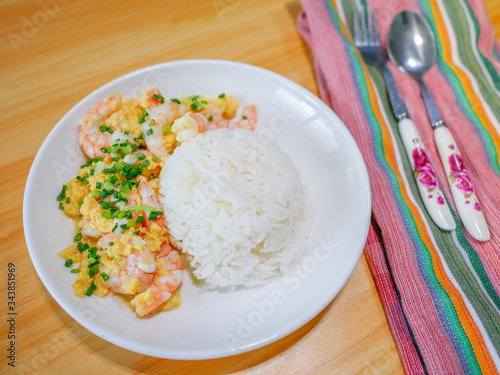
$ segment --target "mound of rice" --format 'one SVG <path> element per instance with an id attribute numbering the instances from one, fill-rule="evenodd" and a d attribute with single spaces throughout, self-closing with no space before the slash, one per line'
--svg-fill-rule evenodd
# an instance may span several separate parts
<path id="1" fill-rule="evenodd" d="M 209 288 L 243 285 L 250 286 L 262 284 L 291 270 L 300 260 L 307 250 L 306 241 L 311 227 L 312 213 L 309 196 L 291 159 L 279 148 L 278 144 L 246 130 L 217 129 L 206 132 L 176 148 L 174 152 L 165 162 L 160 183 L 160 197 L 173 244 L 187 254 L 197 279 L 205 280 L 205 288 Z"/>

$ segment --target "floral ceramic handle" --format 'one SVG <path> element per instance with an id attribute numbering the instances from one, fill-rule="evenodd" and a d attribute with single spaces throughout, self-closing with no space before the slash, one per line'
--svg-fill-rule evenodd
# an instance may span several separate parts
<path id="1" fill-rule="evenodd" d="M 398 123 L 399 131 L 410 161 L 421 197 L 429 214 L 435 223 L 441 228 L 447 230 L 453 230 L 457 227 L 447 204 L 433 169 L 430 163 L 419 133 L 412 120 L 405 118 Z"/>
<path id="2" fill-rule="evenodd" d="M 472 182 L 463 162 L 462 156 L 450 131 L 446 126 L 435 127 L 434 134 L 435 142 L 442 162 L 458 213 L 462 221 L 464 226 L 475 240 L 486 241 L 490 239 L 490 233 L 472 184 Z"/>

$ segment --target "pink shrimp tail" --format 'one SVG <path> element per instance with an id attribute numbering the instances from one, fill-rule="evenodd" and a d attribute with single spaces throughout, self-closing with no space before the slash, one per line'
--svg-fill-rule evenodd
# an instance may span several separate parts
<path id="1" fill-rule="evenodd" d="M 157 273 L 150 287 L 149 288 L 153 295 L 153 300 L 141 305 L 136 306 L 136 311 L 139 316 L 148 315 L 169 299 L 178 287 L 182 280 L 182 260 L 180 256 L 179 251 L 169 244 L 165 242 L 162 245 L 159 252 L 156 257 L 157 261 L 162 260 L 164 264 L 160 267 L 167 272 L 163 274 L 157 270 Z"/>
<path id="2" fill-rule="evenodd" d="M 209 125 L 209 121 L 208 120 L 203 114 L 199 113 L 189 113 L 188 116 L 195 121 L 198 127 L 198 133 L 202 133 L 206 131 Z"/>
<path id="3" fill-rule="evenodd" d="M 148 98 L 148 100 L 147 98 L 148 108 L 153 108 L 163 103 L 162 96 L 160 92 L 157 88 L 154 88 L 147 91 L 146 94 Z M 153 96 L 157 96 L 157 98 L 153 98 Z"/>
<path id="4" fill-rule="evenodd" d="M 237 122 L 237 128 L 246 129 L 252 131 L 253 131 L 257 122 L 257 114 L 256 107 L 253 105 L 249 105 L 245 107 L 244 107 L 242 111 L 242 118 L 241 120 Z"/>
<path id="5" fill-rule="evenodd" d="M 114 95 L 107 98 L 88 111 L 83 117 L 79 125 L 78 134 L 78 139 L 84 153 L 91 158 L 98 156 L 101 157 L 109 157 L 109 154 L 101 152 L 101 148 L 106 148 L 110 146 L 112 138 L 109 132 L 102 133 L 99 128 L 99 121 L 110 115 L 115 110 L 120 99 L 120 95 Z"/>

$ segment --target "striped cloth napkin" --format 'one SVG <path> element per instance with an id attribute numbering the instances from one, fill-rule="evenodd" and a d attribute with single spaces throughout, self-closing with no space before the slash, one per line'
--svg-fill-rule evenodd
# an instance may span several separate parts
<path id="1" fill-rule="evenodd" d="M 371 226 L 364 251 L 375 281 L 405 369 L 408 374 L 432 373 L 439 374 L 498 373 L 500 369 L 500 77 L 499 46 L 483 3 L 479 0 L 370 0 L 362 3 L 376 8 L 384 44 L 391 21 L 399 11 L 409 8 L 426 16 L 434 32 L 438 50 L 438 62 L 424 77 L 441 113 L 457 142 L 475 185 L 491 234 L 491 241 L 478 242 L 465 232 L 459 221 L 433 139 L 433 133 L 417 82 L 388 63 L 398 90 L 423 138 L 456 221 L 457 229 L 452 232 L 442 231 L 431 221 L 420 198 L 389 104 L 383 79 L 378 69 L 365 64 L 353 43 L 352 28 L 354 0 L 302 0 L 303 10 L 298 20 L 299 31 L 310 46 L 314 56 L 316 76 L 321 97 L 340 117 L 356 140 L 368 169 L 372 189 L 373 211 Z"/>

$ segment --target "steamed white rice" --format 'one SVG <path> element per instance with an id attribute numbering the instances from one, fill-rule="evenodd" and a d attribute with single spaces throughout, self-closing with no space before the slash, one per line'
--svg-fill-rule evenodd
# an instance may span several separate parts
<path id="1" fill-rule="evenodd" d="M 164 207 L 166 220 L 173 244 L 187 254 L 197 279 L 204 280 L 208 288 L 244 285 L 249 286 L 263 284 L 275 277 L 290 271 L 301 259 L 307 250 L 306 242 L 311 226 L 312 212 L 308 193 L 301 181 L 298 171 L 288 155 L 281 150 L 277 143 L 263 138 L 247 130 L 216 129 L 206 132 L 179 146 L 164 164 L 160 186 L 160 199 Z"/>

